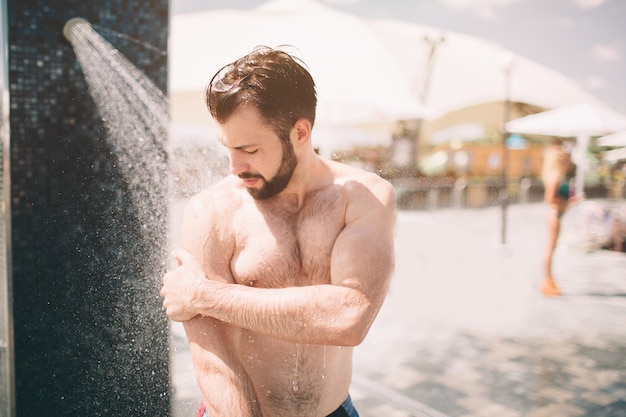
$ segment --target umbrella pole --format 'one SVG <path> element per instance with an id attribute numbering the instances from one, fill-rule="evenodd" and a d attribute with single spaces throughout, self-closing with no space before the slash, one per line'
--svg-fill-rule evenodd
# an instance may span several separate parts
<path id="1" fill-rule="evenodd" d="M 507 174 L 508 158 L 507 146 L 506 144 L 509 134 L 506 132 L 503 133 L 502 160 L 502 172 L 501 183 L 502 183 L 500 192 L 501 208 L 502 215 L 501 222 L 501 243 L 506 244 L 507 215 L 508 201 L 509 199 L 507 182 L 508 182 Z"/>
<path id="2" fill-rule="evenodd" d="M 505 127 L 511 117 L 511 80 L 513 65 L 513 61 L 509 59 L 506 59 L 504 67 L 504 78 L 505 84 L 504 89 L 505 93 L 504 110 L 504 122 L 502 130 L 502 187 L 500 191 L 500 195 L 502 211 L 501 230 L 501 244 L 506 244 L 507 215 L 507 211 L 509 200 L 507 171 L 508 167 L 508 156 L 507 141 L 510 134 Z"/>
<path id="3" fill-rule="evenodd" d="M 573 161 L 576 165 L 575 182 L 575 195 L 582 198 L 584 194 L 584 177 L 588 162 L 586 154 L 590 139 L 590 135 L 579 135 L 577 138 L 577 142 L 572 156 Z"/>

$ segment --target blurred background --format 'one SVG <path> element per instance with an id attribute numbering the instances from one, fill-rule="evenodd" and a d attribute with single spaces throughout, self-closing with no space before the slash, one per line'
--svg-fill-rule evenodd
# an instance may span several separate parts
<path id="1" fill-rule="evenodd" d="M 319 104 L 312 141 L 321 155 L 376 172 L 395 184 L 399 209 L 396 246 L 397 268 L 388 298 L 365 343 L 356 350 L 351 394 L 362 417 L 459 416 L 624 416 L 625 343 L 621 322 L 625 310 L 624 254 L 597 249 L 607 235 L 607 213 L 615 211 L 626 221 L 624 198 L 626 147 L 626 61 L 626 37 L 620 27 L 626 18 L 626 3 L 616 0 L 386 0 L 251 0 L 229 1 L 172 0 L 170 46 L 171 165 L 175 172 L 177 199 L 171 206 L 174 228 L 185 198 L 227 172 L 227 158 L 221 151 L 202 93 L 215 71 L 259 45 L 283 46 L 303 60 L 316 81 Z M 559 301 L 540 296 L 539 286 L 546 232 L 541 175 L 545 147 L 559 142 L 577 165 L 570 179 L 576 194 L 587 199 L 565 214 L 554 269 L 566 294 Z M 192 415 L 200 402 L 182 326 L 172 323 L 172 359 L 175 417 Z"/>
<path id="2" fill-rule="evenodd" d="M 416 210 L 437 207 L 477 207 L 540 200 L 543 192 L 539 177 L 544 147 L 557 137 L 565 141 L 576 162 L 578 191 L 590 197 L 623 197 L 625 152 L 609 152 L 624 145 L 622 138 L 605 147 L 596 138 L 626 130 L 626 85 L 620 80 L 626 69 L 623 57 L 626 40 L 619 27 L 626 15 L 626 5 L 617 1 L 587 0 L 558 0 L 545 4 L 534 1 L 459 0 L 378 2 L 371 0 L 254 0 L 208 3 L 195 0 L 171 1 L 170 82 L 172 141 L 176 156 L 219 151 L 202 93 L 210 77 L 222 66 L 260 45 L 275 46 L 286 45 L 305 62 L 317 83 L 319 106 L 313 143 L 323 155 L 377 172 L 397 185 L 399 206 Z M 537 131 L 537 126 L 508 131 L 505 123 L 532 114 L 572 106 L 585 106 L 581 114 L 568 114 Z M 200 187 L 197 178 L 211 177 L 195 164 L 184 162 L 177 178 L 185 195 Z M 573 128 L 571 122 L 583 118 L 587 123 Z"/>

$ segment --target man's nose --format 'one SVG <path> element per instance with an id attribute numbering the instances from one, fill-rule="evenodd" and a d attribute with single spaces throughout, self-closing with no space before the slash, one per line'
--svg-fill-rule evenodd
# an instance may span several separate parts
<path id="1" fill-rule="evenodd" d="M 231 153 L 230 158 L 230 170 L 233 175 L 238 175 L 248 170 L 249 167 L 247 163 L 243 157 L 236 155 L 233 153 Z"/>

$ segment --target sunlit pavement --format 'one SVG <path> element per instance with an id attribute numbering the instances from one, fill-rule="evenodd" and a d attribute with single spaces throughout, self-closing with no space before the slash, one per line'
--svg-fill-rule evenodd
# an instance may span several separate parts
<path id="1" fill-rule="evenodd" d="M 431 211 L 400 211 L 397 228 L 397 269 L 386 302 L 366 341 L 355 350 L 354 376 L 351 394 L 361 417 L 406 417 L 410 416 L 489 417 L 626 416 L 626 254 L 602 250 L 588 252 L 582 244 L 576 226 L 577 208 L 573 207 L 564 217 L 561 236 L 554 260 L 554 273 L 565 295 L 556 300 L 540 295 L 541 261 L 545 245 L 545 207 L 540 203 L 510 206 L 506 212 L 505 244 L 501 244 L 503 225 L 501 208 L 473 209 L 446 209 Z M 172 330 L 173 355 L 174 417 L 194 416 L 200 399 L 189 360 L 184 335 L 177 325 Z"/>

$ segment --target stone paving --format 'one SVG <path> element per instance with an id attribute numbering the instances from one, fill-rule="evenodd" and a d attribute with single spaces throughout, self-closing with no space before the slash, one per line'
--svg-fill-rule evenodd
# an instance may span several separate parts
<path id="1" fill-rule="evenodd" d="M 431 211 L 401 211 L 398 216 L 397 237 L 397 267 L 387 300 L 365 342 L 355 350 L 354 373 L 351 395 L 361 417 L 522 417 L 626 417 L 626 254 L 602 250 L 590 251 L 581 241 L 577 226 L 580 210 L 575 206 L 564 216 L 561 238 L 554 259 L 554 273 L 565 294 L 558 299 L 546 298 L 539 293 L 541 262 L 545 245 L 545 207 L 540 203 L 510 206 L 506 212 L 506 244 L 501 244 L 502 212 L 500 207 L 481 209 L 446 209 Z M 172 413 L 174 417 L 194 416 L 200 397 L 194 380 L 184 336 L 180 327 L 172 325 L 172 375 L 175 392 Z"/>

